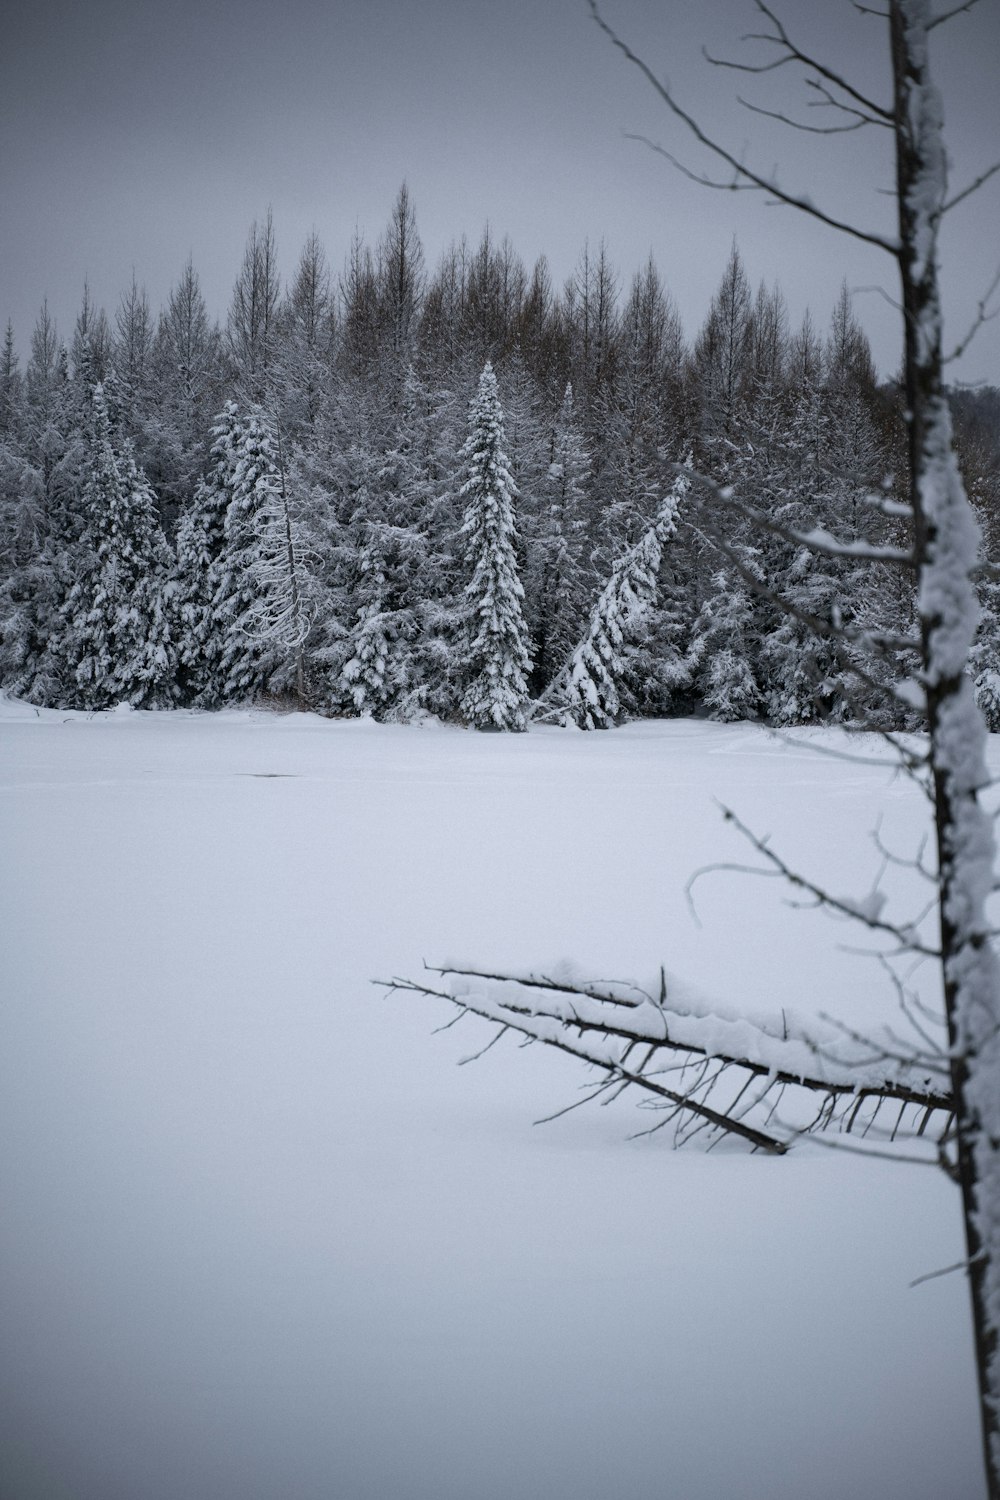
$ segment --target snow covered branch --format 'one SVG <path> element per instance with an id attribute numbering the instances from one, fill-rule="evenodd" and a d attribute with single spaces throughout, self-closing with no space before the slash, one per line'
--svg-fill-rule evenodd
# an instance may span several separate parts
<path id="1" fill-rule="evenodd" d="M 673 1125 L 676 1144 L 685 1144 L 701 1133 L 711 1145 L 728 1136 L 770 1154 L 783 1155 L 797 1137 L 831 1130 L 861 1138 L 878 1131 L 885 1106 L 897 1106 L 890 1134 L 923 1137 L 933 1121 L 937 1140 L 947 1135 L 953 1113 L 944 1060 L 898 1060 L 888 1038 L 883 1045 L 846 1035 L 834 1025 L 805 1027 L 783 1012 L 779 1021 L 758 1022 L 702 1005 L 691 996 L 673 1000 L 674 983 L 662 969 L 657 983 L 644 992 L 633 985 L 592 985 L 572 977 L 496 974 L 461 966 L 429 968 L 439 984 L 401 977 L 384 983 L 387 990 L 445 999 L 460 1012 L 495 1024 L 497 1041 L 506 1030 L 572 1055 L 597 1069 L 603 1080 L 582 1101 L 635 1089 L 662 1117 L 644 1135 Z"/>

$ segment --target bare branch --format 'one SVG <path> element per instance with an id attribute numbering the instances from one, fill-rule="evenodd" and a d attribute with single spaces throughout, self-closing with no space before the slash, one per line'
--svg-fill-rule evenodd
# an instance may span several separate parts
<path id="1" fill-rule="evenodd" d="M 707 59 L 715 65 L 747 73 L 763 73 L 792 62 L 811 70 L 867 110 L 889 124 L 893 122 L 893 112 L 863 95 L 840 74 L 794 45 L 779 18 L 762 0 L 756 0 L 757 9 L 769 20 L 775 33 L 754 33 L 744 37 L 743 41 L 758 41 L 783 48 L 782 56 L 765 65 L 745 64 L 713 57 L 706 52 Z"/>
<path id="2" fill-rule="evenodd" d="M 611 42 L 644 76 L 673 115 L 681 121 L 696 140 L 729 166 L 739 179 L 744 179 L 746 184 L 769 193 L 780 203 L 796 208 L 830 227 L 866 243 L 874 245 L 896 258 L 899 252 L 898 242 L 839 219 L 821 209 L 807 197 L 785 191 L 771 178 L 765 177 L 745 165 L 731 152 L 703 130 L 695 118 L 678 104 L 669 86 L 658 79 L 651 69 L 618 35 L 602 16 L 596 0 L 588 0 L 594 20 Z M 885 113 L 861 96 L 854 95 L 861 103 L 880 114 Z M 661 147 L 661 153 L 677 167 L 681 165 Z M 699 180 L 696 175 L 686 171 L 687 175 Z M 705 185 L 720 186 L 706 180 Z"/>
<path id="3" fill-rule="evenodd" d="M 960 1271 L 969 1272 L 973 1263 L 967 1258 L 950 1265 L 922 1275 L 909 1283 L 910 1290 L 929 1281 Z M 974 1259 L 978 1262 L 982 1262 L 984 1256 L 980 1255 Z"/>
<path id="4" fill-rule="evenodd" d="M 1000 171 L 1000 161 L 993 164 L 973 181 L 943 205 L 940 211 L 942 215 L 950 211 L 967 198 L 973 194 L 995 175 Z"/>
<path id="5" fill-rule="evenodd" d="M 884 920 L 872 913 L 865 912 L 842 898 L 837 898 L 789 866 L 770 846 L 767 840 L 754 834 L 729 807 L 719 804 L 724 820 L 734 826 L 764 860 L 793 887 L 808 894 L 817 906 L 837 913 L 874 931 L 890 936 L 899 944 L 900 950 L 940 960 L 940 950 L 929 947 L 921 942 L 912 926 L 901 926 Z M 711 872 L 717 867 L 707 866 L 692 877 L 691 884 L 703 875 Z"/>
<path id="6" fill-rule="evenodd" d="M 949 355 L 943 357 L 942 362 L 945 366 L 955 361 L 964 354 L 983 325 L 1000 315 L 1000 309 L 995 309 L 991 312 L 987 312 L 988 305 L 1000 283 L 1000 265 L 999 265 L 986 292 L 977 305 L 977 314 L 970 328 L 964 337 Z"/>
<path id="7" fill-rule="evenodd" d="M 836 98 L 820 79 L 806 79 L 806 86 L 817 92 L 820 96 L 819 100 L 811 101 L 808 108 L 832 108 L 850 116 L 856 116 L 859 120 L 888 129 L 893 128 L 889 122 L 879 117 L 848 105 Z"/>
<path id="8" fill-rule="evenodd" d="M 933 18 L 928 22 L 927 27 L 928 32 L 962 14 L 971 10 L 978 4 L 980 0 L 962 0 L 962 3 L 956 4 L 952 9 Z"/>
<path id="9" fill-rule="evenodd" d="M 873 123 L 888 128 L 885 122 L 863 115 L 858 111 L 849 111 L 858 117 L 851 124 L 823 126 L 814 126 L 798 121 L 779 111 L 773 111 L 754 104 L 738 95 L 738 102 L 751 113 L 774 120 L 796 130 L 806 133 L 825 135 L 841 134 L 855 131 Z"/>

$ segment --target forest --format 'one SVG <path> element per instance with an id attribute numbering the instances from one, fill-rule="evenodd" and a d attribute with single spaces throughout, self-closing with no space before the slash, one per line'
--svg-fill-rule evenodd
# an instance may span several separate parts
<path id="1" fill-rule="evenodd" d="M 573 276 L 558 289 L 543 258 L 529 272 L 508 240 L 455 243 L 432 272 L 426 265 L 413 202 L 404 183 L 375 248 L 356 235 L 342 275 L 333 275 L 316 236 L 306 242 L 291 282 L 282 286 L 272 214 L 252 226 L 224 328 L 212 323 L 191 261 L 158 315 L 134 277 L 111 318 L 85 295 L 68 348 L 43 303 L 23 369 L 9 324 L 0 365 L 0 687 L 36 705 L 83 709 L 287 702 L 328 713 L 403 722 L 427 714 L 484 727 L 519 730 L 532 718 L 601 728 L 626 717 L 702 714 L 721 720 L 920 727 L 919 709 L 892 686 L 905 676 L 916 607 L 911 574 L 901 567 L 907 425 L 899 385 L 880 380 L 845 282 L 825 323 L 791 324 L 779 285 L 751 287 L 735 241 L 702 325 L 689 341 L 654 258 L 625 286 L 604 247 L 584 248 Z M 992 558 L 1000 513 L 1000 390 L 952 388 L 950 395 L 961 472 Z M 1000 602 L 985 559 L 979 586 L 983 613 L 971 667 L 990 728 L 1000 730 Z"/>

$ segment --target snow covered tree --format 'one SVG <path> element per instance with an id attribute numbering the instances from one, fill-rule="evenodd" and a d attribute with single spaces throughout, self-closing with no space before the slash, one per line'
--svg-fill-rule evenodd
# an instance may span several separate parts
<path id="1" fill-rule="evenodd" d="M 386 352 L 398 378 L 402 378 L 411 359 L 425 283 L 423 252 L 416 223 L 415 209 L 405 180 L 399 190 L 389 223 L 378 247 L 376 272 L 379 326 Z"/>
<path id="2" fill-rule="evenodd" d="M 234 402 L 229 402 L 215 422 L 209 472 L 199 483 L 192 501 L 183 514 L 177 531 L 174 594 L 179 688 L 184 698 L 207 708 L 218 703 L 223 695 L 224 681 L 220 666 L 223 644 L 221 626 L 216 614 L 215 595 L 220 583 L 219 573 L 226 546 L 226 516 L 233 493 L 235 469 L 245 430 Z"/>
<path id="3" fill-rule="evenodd" d="M 234 288 L 229 314 L 228 329 L 229 348 L 243 397 L 248 402 L 259 402 L 265 399 L 273 373 L 280 287 L 272 214 L 269 208 L 262 226 L 255 220 L 250 229 L 242 267 Z"/>
<path id="4" fill-rule="evenodd" d="M 8 319 L 0 360 L 0 439 L 9 436 L 15 428 L 20 411 L 23 392 L 23 381 L 15 348 L 13 324 Z"/>
<path id="5" fill-rule="evenodd" d="M 298 268 L 281 313 L 281 334 L 277 356 L 283 429 L 294 438 L 310 438 L 315 434 L 320 415 L 329 393 L 333 356 L 334 321 L 329 273 L 324 252 L 317 235 L 310 235 L 302 252 Z"/>
<path id="6" fill-rule="evenodd" d="M 634 545 L 626 550 L 615 562 L 611 576 L 592 609 L 587 632 L 542 700 L 567 711 L 581 729 L 601 729 L 610 727 L 620 713 L 619 686 L 625 671 L 624 649 L 655 602 L 663 546 L 675 535 L 679 507 L 691 484 L 687 476 L 679 475 L 659 508 L 655 520 Z"/>
<path id="7" fill-rule="evenodd" d="M 586 603 L 588 581 L 582 554 L 586 527 L 585 488 L 590 472 L 590 461 L 575 414 L 572 386 L 568 384 L 551 435 L 548 466 L 543 485 L 533 547 L 533 635 L 536 645 L 535 671 L 540 688 L 545 686 L 563 664 L 579 636 L 579 630 Z"/>
<path id="8" fill-rule="evenodd" d="M 133 271 L 132 282 L 122 297 L 115 317 L 111 348 L 111 369 L 115 387 L 115 396 L 132 433 L 140 425 L 149 396 L 150 365 L 153 340 L 152 318 L 145 288 L 139 288 Z"/>
<path id="9" fill-rule="evenodd" d="M 254 515 L 258 546 L 250 570 L 255 595 L 239 626 L 242 632 L 274 653 L 275 663 L 267 686 L 274 691 L 293 690 L 300 709 L 307 706 L 308 698 L 303 647 L 311 627 L 308 593 L 309 584 L 305 550 L 293 512 L 280 446 L 276 446 L 277 468 L 263 485 L 256 481 L 262 502 Z M 234 473 L 234 490 L 238 493 L 243 480 L 240 460 Z"/>
<path id="10" fill-rule="evenodd" d="M 462 420 L 461 404 L 453 391 L 425 380 L 412 368 L 407 372 L 390 447 L 377 478 L 384 498 L 384 525 L 380 553 L 387 586 L 386 601 L 392 608 L 394 695 L 390 712 L 393 717 L 406 717 L 424 709 L 446 717 L 456 712 L 462 616 L 461 601 L 466 578 L 461 550 L 462 507 L 456 480 L 456 451 Z"/>
<path id="11" fill-rule="evenodd" d="M 247 701 L 264 692 L 288 642 L 264 626 L 273 604 L 274 620 L 283 617 L 283 606 L 261 595 L 274 553 L 281 482 L 277 450 L 267 419 L 255 408 L 240 426 L 232 457 L 231 471 L 226 477 L 231 491 L 223 522 L 223 543 L 213 570 L 215 586 L 210 607 L 220 636 L 219 671 L 220 697 L 230 701 Z"/>
<path id="12" fill-rule="evenodd" d="M 362 560 L 361 568 L 365 578 L 367 601 L 361 605 L 349 641 L 349 653 L 340 673 L 343 688 L 357 714 L 370 715 L 380 712 L 391 699 L 398 685 L 397 674 L 393 672 L 394 636 L 391 614 L 385 607 L 385 576 L 380 567 L 377 553 L 371 553 Z"/>
<path id="13" fill-rule="evenodd" d="M 756 3 L 767 24 L 768 59 L 764 66 L 744 65 L 749 72 L 762 72 L 786 63 L 802 69 L 846 120 L 886 127 L 893 144 L 897 233 L 889 236 L 858 225 L 783 187 L 772 173 L 761 173 L 710 135 L 679 104 L 675 96 L 605 23 L 590 0 L 599 23 L 654 87 L 673 116 L 731 171 L 737 184 L 766 191 L 778 201 L 887 253 L 896 263 L 900 281 L 904 342 L 903 377 L 907 415 L 907 488 L 903 510 L 911 525 L 911 545 L 896 561 L 916 573 L 918 638 L 902 644 L 916 657 L 916 676 L 925 711 L 928 737 L 923 767 L 932 804 L 938 863 L 939 960 L 956 1131 L 954 1155 L 941 1151 L 961 1191 L 975 1334 L 986 1470 L 991 1500 L 1000 1496 L 1000 974 L 985 903 L 994 885 L 995 843 L 991 818 L 979 800 L 990 780 L 985 761 L 985 729 L 968 670 L 979 612 L 973 578 L 978 562 L 979 532 L 953 453 L 951 419 L 943 381 L 942 327 L 937 256 L 939 226 L 945 214 L 964 200 L 971 188 L 948 197 L 941 98 L 930 77 L 930 37 L 938 26 L 970 8 L 961 4 L 935 16 L 928 0 L 889 0 L 884 10 L 870 12 L 887 22 L 894 97 L 888 104 L 873 99 L 798 46 L 764 0 Z M 820 537 L 809 544 L 834 555 L 867 556 L 878 566 L 887 564 L 893 549 L 834 545 Z M 856 641 L 833 623 L 834 638 Z M 868 635 L 873 651 L 882 645 L 875 632 Z"/>
<path id="14" fill-rule="evenodd" d="M 465 683 L 461 701 L 461 715 L 476 728 L 524 729 L 528 674 L 531 669 L 530 646 L 522 612 L 523 590 L 516 565 L 514 504 L 516 491 L 505 449 L 504 422 L 493 365 L 486 363 L 470 408 L 470 432 L 461 453 L 468 473 L 460 492 L 466 503 L 463 531 L 466 559 L 471 575 L 465 589 L 466 636 L 463 662 Z"/>
<path id="15" fill-rule="evenodd" d="M 737 427 L 740 408 L 746 397 L 750 377 L 753 345 L 753 298 L 741 257 L 734 241 L 726 268 L 706 321 L 695 343 L 693 359 L 700 392 L 706 436 L 711 439 L 730 438 Z"/>
<path id="16" fill-rule="evenodd" d="M 690 658 L 697 690 L 705 707 L 714 718 L 727 722 L 756 718 L 760 713 L 763 695 L 754 669 L 758 634 L 754 627 L 754 601 L 741 578 L 722 568 L 713 575 L 711 590 L 695 621 L 690 649 Z M 752 568 L 752 558 L 744 556 L 744 567 Z"/>
<path id="17" fill-rule="evenodd" d="M 137 468 L 128 442 L 115 444 L 102 387 L 98 385 L 93 391 L 83 496 L 87 521 L 83 540 L 86 562 L 63 605 L 55 642 L 56 654 L 72 677 L 71 702 L 95 710 L 126 702 L 136 707 L 165 705 L 172 699 L 173 668 L 166 590 L 170 556 L 157 520 L 154 496 L 142 472 Z"/>
<path id="18" fill-rule="evenodd" d="M 159 318 L 150 356 L 151 377 L 142 415 L 140 439 L 145 467 L 154 481 L 165 521 L 173 524 L 189 504 L 208 456 L 213 416 L 223 401 L 222 341 L 218 328 L 211 326 L 193 262 L 189 259 Z"/>

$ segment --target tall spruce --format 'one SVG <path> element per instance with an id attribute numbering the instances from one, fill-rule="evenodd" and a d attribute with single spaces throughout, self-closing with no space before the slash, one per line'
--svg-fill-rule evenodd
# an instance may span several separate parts
<path id="1" fill-rule="evenodd" d="M 460 492 L 466 503 L 463 531 L 470 578 L 465 590 L 465 685 L 461 700 L 461 715 L 474 727 L 524 730 L 528 674 L 531 669 L 531 650 L 522 610 L 523 589 L 517 570 L 514 504 L 517 493 L 505 447 L 504 421 L 493 365 L 486 363 L 470 408 L 470 432 L 461 452 L 468 474 Z"/>
<path id="2" fill-rule="evenodd" d="M 178 684 L 184 698 L 208 708 L 222 700 L 225 681 L 221 668 L 223 640 L 214 597 L 220 586 L 226 542 L 226 515 L 233 493 L 234 474 L 243 436 L 243 425 L 234 402 L 229 402 L 215 421 L 209 471 L 199 482 L 191 503 L 181 518 L 176 539 L 175 612 L 177 623 Z"/>
<path id="3" fill-rule="evenodd" d="M 272 673 L 279 664 L 278 642 L 261 625 L 261 612 L 267 602 L 261 598 L 262 577 L 266 573 L 281 486 L 277 449 L 268 421 L 260 410 L 252 410 L 241 427 L 235 447 L 230 478 L 231 495 L 225 512 L 223 545 L 214 569 L 216 584 L 211 605 L 220 635 L 219 677 L 221 696 L 228 701 L 250 700 L 264 692 Z"/>
<path id="4" fill-rule="evenodd" d="M 173 669 L 167 603 L 169 551 L 158 522 L 154 496 L 144 474 L 135 463 L 130 444 L 114 437 L 102 386 L 94 387 L 87 434 L 83 503 L 86 516 L 82 550 L 85 561 L 60 611 L 56 649 L 63 671 L 67 701 L 88 709 L 103 709 L 125 701 L 134 707 L 166 705 L 173 694 Z"/>

